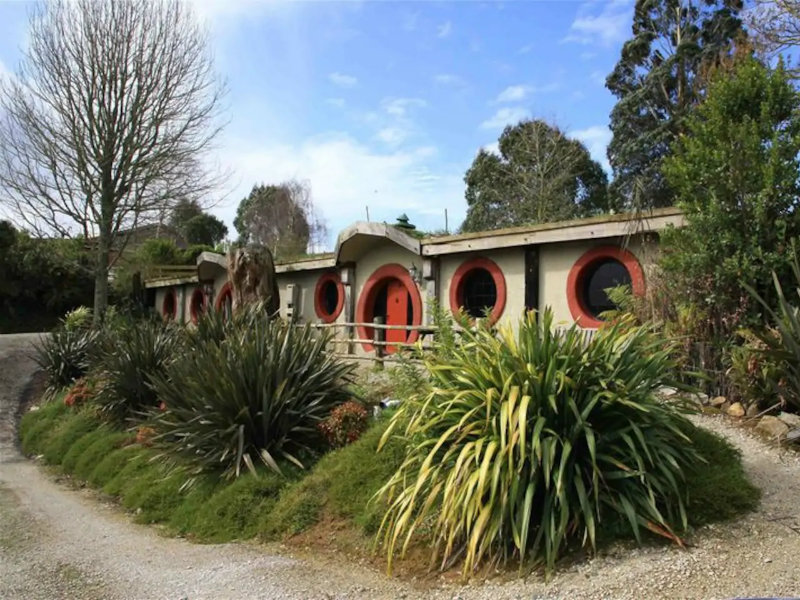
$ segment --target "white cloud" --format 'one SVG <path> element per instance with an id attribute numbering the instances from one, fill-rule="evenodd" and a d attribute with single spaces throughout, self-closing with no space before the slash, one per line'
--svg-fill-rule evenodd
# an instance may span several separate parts
<path id="1" fill-rule="evenodd" d="M 439 74 L 434 77 L 434 82 L 439 85 L 462 86 L 466 85 L 466 81 L 461 77 L 457 75 L 453 74 Z"/>
<path id="2" fill-rule="evenodd" d="M 452 24 L 450 21 L 446 21 L 446 22 L 437 27 L 437 37 L 441 38 L 445 38 L 449 36 L 452 32 Z"/>
<path id="3" fill-rule="evenodd" d="M 500 156 L 499 146 L 499 142 L 496 141 L 489 144 L 483 146 L 481 149 L 488 153 Z"/>
<path id="4" fill-rule="evenodd" d="M 521 54 L 527 54 L 531 52 L 533 50 L 534 46 L 533 44 L 528 44 L 524 46 L 523 46 L 518 49 L 518 53 Z"/>
<path id="5" fill-rule="evenodd" d="M 401 212 L 407 212 L 419 227 L 432 229 L 443 226 L 443 210 L 449 209 L 451 224 L 463 219 L 465 209 L 463 199 L 464 188 L 462 168 L 443 168 L 436 165 L 437 150 L 427 145 L 405 150 L 375 151 L 345 134 L 338 133 L 309 139 L 296 144 L 250 145 L 241 140 L 232 140 L 227 146 L 233 150 L 224 155 L 231 168 L 235 170 L 240 183 L 230 197 L 237 202 L 248 193 L 254 183 L 278 182 L 294 178 L 310 182 L 314 202 L 323 217 L 327 218 L 331 233 L 331 244 L 342 227 L 365 218 L 364 209 L 368 204 L 372 220 L 393 221 Z M 235 203 L 216 210 L 228 223 L 232 222 L 236 207 Z"/>
<path id="6" fill-rule="evenodd" d="M 400 127 L 387 127 L 378 131 L 376 138 L 389 145 L 394 146 L 399 144 L 405 140 L 408 136 L 408 131 Z"/>
<path id="7" fill-rule="evenodd" d="M 344 74 L 338 72 L 334 72 L 329 74 L 328 79 L 335 85 L 345 88 L 351 88 L 358 84 L 358 80 L 356 77 L 350 75 Z"/>
<path id="8" fill-rule="evenodd" d="M 334 97 L 336 98 L 328 98 L 324 101 L 330 105 L 339 108 L 343 108 L 345 105 L 345 100 L 342 98 Z"/>
<path id="9" fill-rule="evenodd" d="M 494 102 L 499 103 L 519 102 L 534 94 L 547 93 L 551 93 L 560 89 L 560 83 L 553 82 L 542 86 L 535 86 L 522 84 L 509 86 L 498 95 Z"/>
<path id="10" fill-rule="evenodd" d="M 605 86 L 606 77 L 606 73 L 602 71 L 596 70 L 591 73 L 590 78 L 596 84 L 601 86 Z"/>
<path id="11" fill-rule="evenodd" d="M 505 107 L 497 110 L 493 116 L 481 123 L 480 127 L 483 129 L 500 129 L 510 124 L 515 124 L 524 119 L 530 118 L 530 112 L 526 109 L 522 107 Z"/>
<path id="12" fill-rule="evenodd" d="M 387 114 L 397 117 L 405 117 L 411 108 L 422 108 L 427 106 L 427 102 L 420 98 L 384 98 L 382 101 L 382 106 Z"/>
<path id="13" fill-rule="evenodd" d="M 495 101 L 496 103 L 511 102 L 517 102 L 525 99 L 532 89 L 531 86 L 525 85 L 516 85 L 508 87 L 499 94 Z"/>
<path id="14" fill-rule="evenodd" d="M 582 142 L 587 148 L 594 159 L 600 163 L 607 172 L 611 173 L 611 168 L 607 156 L 607 147 L 611 140 L 612 136 L 611 130 L 606 125 L 597 125 L 580 130 L 576 130 L 569 133 L 569 136 Z"/>
<path id="15" fill-rule="evenodd" d="M 633 5 L 632 0 L 612 0 L 606 3 L 592 2 L 585 3 L 580 7 L 567 35 L 562 41 L 576 43 L 608 46 L 625 39 L 629 32 L 632 20 Z M 595 10 L 599 6 L 603 8 L 599 11 Z"/>

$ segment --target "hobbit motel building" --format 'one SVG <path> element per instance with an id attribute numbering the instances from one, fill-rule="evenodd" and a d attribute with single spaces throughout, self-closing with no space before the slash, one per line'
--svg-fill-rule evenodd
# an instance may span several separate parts
<path id="1" fill-rule="evenodd" d="M 341 231 L 333 253 L 276 264 L 281 317 L 300 323 L 330 324 L 339 340 L 354 339 L 360 342 L 342 345 L 337 351 L 363 356 L 375 353 L 375 330 L 367 325 L 379 321 L 389 326 L 413 326 L 409 329 L 385 329 L 384 343 L 414 343 L 432 322 L 431 300 L 454 312 L 461 308 L 474 317 L 488 316 L 494 322 L 517 322 L 526 310 L 552 308 L 556 323 L 567 326 L 575 322 L 587 330 L 599 327 L 599 314 L 613 307 L 604 290 L 615 285 L 630 284 L 635 294 L 644 294 L 648 269 L 656 257 L 659 230 L 684 224 L 679 210 L 670 207 L 639 215 L 621 214 L 485 232 L 418 239 L 399 226 L 373 222 L 358 222 Z M 225 256 L 207 252 L 198 256 L 196 273 L 181 277 L 150 279 L 145 284 L 151 304 L 164 318 L 191 324 L 206 310 L 229 311 L 232 297 Z M 360 325 L 346 328 L 346 322 Z"/>

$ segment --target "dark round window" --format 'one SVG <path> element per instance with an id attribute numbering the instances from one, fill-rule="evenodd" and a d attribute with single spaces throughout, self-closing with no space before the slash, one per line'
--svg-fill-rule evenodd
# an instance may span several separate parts
<path id="1" fill-rule="evenodd" d="M 336 281 L 329 279 L 323 283 L 321 294 L 321 301 L 324 312 L 328 315 L 333 315 L 336 311 L 339 301 L 339 289 Z"/>
<path id="2" fill-rule="evenodd" d="M 462 285 L 462 305 L 465 311 L 473 318 L 481 318 L 485 316 L 487 311 L 492 311 L 497 301 L 497 288 L 493 277 L 490 272 L 486 269 L 479 267 L 471 270 L 465 275 Z"/>
<path id="3" fill-rule="evenodd" d="M 605 311 L 613 310 L 617 307 L 609 299 L 606 289 L 622 285 L 631 285 L 631 276 L 625 266 L 618 260 L 611 258 L 605 258 L 589 267 L 584 277 L 582 290 L 584 307 L 588 313 L 597 318 Z"/>

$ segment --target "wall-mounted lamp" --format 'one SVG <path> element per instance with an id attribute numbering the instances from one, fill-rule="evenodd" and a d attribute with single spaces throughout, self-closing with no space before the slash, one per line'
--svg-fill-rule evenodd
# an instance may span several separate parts
<path id="1" fill-rule="evenodd" d="M 411 278 L 415 283 L 420 284 L 422 283 L 422 274 L 421 270 L 417 267 L 415 263 L 412 262 L 411 266 L 407 269 Z"/>

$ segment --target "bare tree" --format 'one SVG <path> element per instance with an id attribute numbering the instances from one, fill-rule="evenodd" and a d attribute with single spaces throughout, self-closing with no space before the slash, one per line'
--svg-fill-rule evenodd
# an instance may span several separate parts
<path id="1" fill-rule="evenodd" d="M 293 180 L 277 185 L 255 185 L 249 195 L 240 202 L 234 222 L 241 242 L 266 246 L 276 258 L 292 258 L 304 254 L 309 250 L 318 247 L 324 243 L 327 230 L 324 223 L 317 214 L 312 200 L 310 186 L 306 183 Z"/>
<path id="2" fill-rule="evenodd" d="M 747 24 L 759 49 L 768 57 L 773 57 L 800 46 L 800 0 L 756 0 L 755 4 L 747 13 Z M 787 68 L 787 72 L 795 79 L 800 79 L 800 67 L 796 63 L 793 67 Z"/>
<path id="3" fill-rule="evenodd" d="M 202 199 L 220 182 L 209 169 L 207 155 L 222 125 L 220 108 L 225 86 L 215 75 L 206 33 L 195 19 L 187 3 L 176 0 L 55 0 L 38 5 L 31 16 L 29 43 L 17 75 L 0 81 L 0 199 L 23 225 L 42 235 L 82 235 L 94 241 L 91 247 L 95 255 L 95 318 L 101 320 L 106 310 L 112 247 L 120 252 L 132 227 L 159 220 L 177 199 Z"/>

